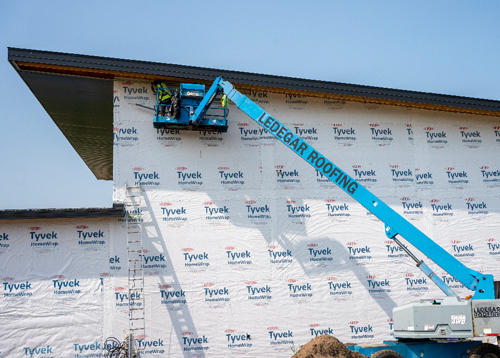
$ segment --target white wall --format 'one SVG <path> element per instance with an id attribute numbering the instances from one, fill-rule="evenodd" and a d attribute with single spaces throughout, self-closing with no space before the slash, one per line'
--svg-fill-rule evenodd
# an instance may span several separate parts
<path id="1" fill-rule="evenodd" d="M 115 82 L 115 201 L 125 201 L 125 186 L 140 181 L 143 189 L 142 212 L 146 266 L 146 357 L 216 357 L 236 355 L 290 357 L 292 345 L 296 347 L 325 332 L 345 342 L 378 342 L 391 337 L 391 308 L 421 298 L 438 298 L 444 296 L 396 246 L 384 236 L 384 224 L 277 141 L 231 104 L 228 134 L 154 130 L 151 112 L 134 104 L 154 105 L 149 83 Z M 288 127 L 301 133 L 303 138 L 470 268 L 497 275 L 499 245 L 500 176 L 498 118 L 286 96 L 281 94 L 254 92 L 246 94 Z M 126 226 L 121 220 L 46 222 L 42 224 L 20 221 L 0 225 L 0 233 L 8 233 L 9 248 L 0 246 L 3 290 L 0 300 L 0 334 L 7 339 L 0 343 L 0 356 L 24 355 L 24 346 L 33 349 L 49 343 L 54 357 L 102 353 L 102 341 L 110 335 L 122 339 L 127 327 L 126 283 Z M 59 247 L 43 254 L 32 248 L 29 227 L 40 226 L 40 233 L 58 232 Z M 63 275 L 59 280 L 85 282 L 85 292 L 62 300 L 54 292 L 53 275 Z M 80 224 L 93 232 L 103 231 L 105 244 L 83 247 L 76 242 Z M 29 288 L 17 290 L 33 296 L 5 296 L 15 282 L 18 286 L 27 280 L 34 283 Z M 471 293 L 458 283 L 450 284 L 463 296 Z M 437 267 L 438 275 L 452 279 Z M 240 340 L 249 333 L 251 340 Z M 67 329 L 59 327 L 68 320 Z M 416 250 L 418 258 L 426 258 Z"/>

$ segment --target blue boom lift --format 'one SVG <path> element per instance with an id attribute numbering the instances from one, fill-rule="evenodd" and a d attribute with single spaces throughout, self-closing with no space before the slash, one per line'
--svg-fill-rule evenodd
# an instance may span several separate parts
<path id="1" fill-rule="evenodd" d="M 415 261 L 418 268 L 444 292 L 446 298 L 433 300 L 423 300 L 394 308 L 393 313 L 393 324 L 394 336 L 399 341 L 389 341 L 373 346 L 349 346 L 350 349 L 372 357 L 381 358 L 453 357 L 467 356 L 473 358 L 500 358 L 499 346 L 470 340 L 475 337 L 499 336 L 500 330 L 500 301 L 494 291 L 498 286 L 492 275 L 484 274 L 468 268 L 338 167 L 332 162 L 247 97 L 235 89 L 233 85 L 219 77 L 214 82 L 206 94 L 204 85 L 181 84 L 181 108 L 184 108 L 179 120 L 159 116 L 157 105 L 154 126 L 190 130 L 210 129 L 221 132 L 227 132 L 227 106 L 218 107 L 224 112 L 218 117 L 211 117 L 207 115 L 215 99 L 221 95 L 227 96 L 236 106 L 295 153 L 333 182 L 382 221 L 385 225 L 385 235 L 393 240 Z M 471 299 L 462 299 L 435 274 L 425 263 L 410 252 L 407 247 L 401 243 L 399 236 L 405 239 L 443 269 L 474 293 Z"/>
<path id="2" fill-rule="evenodd" d="M 184 129 L 189 130 L 209 130 L 219 132 L 227 132 L 227 106 L 223 105 L 219 106 L 213 105 L 215 98 L 221 93 L 221 89 L 213 86 L 205 94 L 205 86 L 200 84 L 181 84 L 179 92 L 180 108 L 180 112 L 178 118 L 170 114 L 170 109 L 173 104 L 160 104 L 158 98 L 161 92 L 159 89 L 157 92 L 157 104 L 155 107 L 154 128 Z M 171 88 L 166 88 L 173 93 L 177 91 Z"/>

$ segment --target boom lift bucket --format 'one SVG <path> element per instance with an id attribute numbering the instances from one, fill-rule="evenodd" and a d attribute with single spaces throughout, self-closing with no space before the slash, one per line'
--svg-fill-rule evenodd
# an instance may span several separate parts
<path id="1" fill-rule="evenodd" d="M 186 130 L 206 130 L 220 132 L 227 132 L 227 120 L 228 108 L 215 101 L 219 92 L 215 90 L 210 97 L 211 101 L 202 101 L 206 95 L 205 86 L 200 84 L 192 84 L 184 83 L 180 85 L 180 90 L 168 88 L 172 95 L 171 100 L 171 104 L 161 104 L 159 100 L 160 90 L 157 91 L 157 99 L 155 107 L 154 128 L 162 128 Z M 202 110 L 202 116 L 197 115 Z M 180 106 L 177 111 L 175 106 Z M 200 105 L 204 107 L 199 109 Z"/>

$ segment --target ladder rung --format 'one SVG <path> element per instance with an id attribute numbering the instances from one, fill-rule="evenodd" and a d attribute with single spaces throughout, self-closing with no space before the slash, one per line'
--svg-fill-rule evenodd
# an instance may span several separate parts
<path id="1" fill-rule="evenodd" d="M 127 260 L 130 262 L 142 261 L 142 259 L 130 259 L 132 260 Z"/>
<path id="2" fill-rule="evenodd" d="M 142 268 L 138 269 L 129 269 L 129 271 L 142 271 Z"/>
<path id="3" fill-rule="evenodd" d="M 140 233 L 143 231 L 128 231 L 127 233 L 129 234 Z"/>
<path id="4" fill-rule="evenodd" d="M 143 310 L 143 308 L 130 308 L 130 310 Z"/>
<path id="5" fill-rule="evenodd" d="M 143 280 L 143 278 L 129 278 L 129 280 Z"/>
<path id="6" fill-rule="evenodd" d="M 137 243 L 142 241 L 140 240 L 137 240 L 133 241 L 128 241 L 128 243 Z"/>
<path id="7" fill-rule="evenodd" d="M 129 320 L 142 320 L 145 318 L 129 318 Z"/>
<path id="8" fill-rule="evenodd" d="M 142 252 L 142 250 L 128 250 L 128 252 Z"/>

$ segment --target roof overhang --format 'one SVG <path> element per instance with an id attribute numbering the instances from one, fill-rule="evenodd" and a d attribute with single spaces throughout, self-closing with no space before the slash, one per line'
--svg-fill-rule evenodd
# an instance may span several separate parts
<path id="1" fill-rule="evenodd" d="M 479 115 L 500 116 L 500 101 L 384 88 L 250 73 L 152 62 L 130 60 L 13 48 L 8 48 L 8 59 L 19 74 L 68 140 L 97 178 L 103 180 L 113 180 L 113 79 L 128 79 L 138 81 L 151 81 L 162 79 L 177 83 L 194 81 L 209 85 L 216 77 L 220 76 L 227 80 L 240 90 L 258 90 L 270 92 L 302 95 L 339 100 L 350 101 Z"/>

